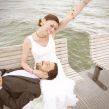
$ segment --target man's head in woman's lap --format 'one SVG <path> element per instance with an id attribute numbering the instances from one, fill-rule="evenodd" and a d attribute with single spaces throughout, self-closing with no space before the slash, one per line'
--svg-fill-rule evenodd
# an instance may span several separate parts
<path id="1" fill-rule="evenodd" d="M 50 76 L 46 79 L 51 80 L 53 79 L 57 76 L 58 72 L 58 68 L 57 64 L 49 61 L 43 61 L 39 63 L 36 63 L 36 69 L 40 70 L 44 72 L 48 73 L 48 76 Z"/>
<path id="2" fill-rule="evenodd" d="M 36 63 L 36 68 L 37 70 L 41 70 L 43 72 L 48 74 L 48 78 L 46 79 L 51 80 L 53 79 L 57 76 L 58 72 L 58 68 L 57 64 L 49 61 L 43 61 L 39 63 Z M 4 70 L 2 71 L 6 70 L 5 71 L 4 73 L 6 73 L 9 72 L 7 73 L 17 70 L 21 70 L 24 68 L 20 67 L 19 68 L 9 69 L 8 70 L 4 69 L 5 70 L 2 69 L 1 71 Z M 0 79 L 0 84 L 1 82 L 1 77 Z"/>

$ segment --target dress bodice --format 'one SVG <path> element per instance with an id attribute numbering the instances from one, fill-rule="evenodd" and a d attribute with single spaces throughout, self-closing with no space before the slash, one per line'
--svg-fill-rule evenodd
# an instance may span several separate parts
<path id="1" fill-rule="evenodd" d="M 60 73 L 61 78 L 62 76 L 63 75 L 65 74 L 62 72 L 64 72 L 61 64 L 59 60 L 56 55 L 55 47 L 55 43 L 53 38 L 50 34 L 49 36 L 49 40 L 48 43 L 45 47 L 40 45 L 40 44 L 33 40 L 32 36 L 33 35 L 29 36 L 29 38 L 31 42 L 32 47 L 31 50 L 33 56 L 35 61 L 35 64 L 42 61 L 47 61 L 54 62 L 58 64 L 58 78 Z"/>
<path id="2" fill-rule="evenodd" d="M 55 45 L 53 37 L 50 35 L 49 36 L 49 40 L 47 45 L 45 46 L 41 46 L 40 44 L 33 40 L 32 36 L 33 35 L 29 36 L 29 38 L 31 42 L 32 46 L 31 51 L 35 61 L 35 63 L 43 61 L 51 61 L 55 62 L 57 58 L 56 56 L 55 49 Z"/>

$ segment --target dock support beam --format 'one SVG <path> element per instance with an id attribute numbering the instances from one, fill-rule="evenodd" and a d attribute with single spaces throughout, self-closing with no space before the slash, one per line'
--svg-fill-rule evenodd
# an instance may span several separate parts
<path id="1" fill-rule="evenodd" d="M 94 72 L 94 74 L 92 78 L 95 83 L 101 88 L 104 90 L 107 90 L 107 87 L 100 81 L 99 80 L 100 71 L 103 69 L 98 66 L 96 66 Z"/>

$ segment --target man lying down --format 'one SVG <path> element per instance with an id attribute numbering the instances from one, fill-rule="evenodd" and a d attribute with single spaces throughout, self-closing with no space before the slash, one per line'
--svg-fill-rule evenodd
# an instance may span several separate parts
<path id="1" fill-rule="evenodd" d="M 11 109 L 21 109 L 31 101 L 35 98 L 37 98 L 41 95 L 40 82 L 41 78 L 37 78 L 39 77 L 35 75 L 22 69 L 21 70 L 17 70 L 9 72 L 10 73 L 5 73 L 4 75 L 0 77 L 0 109 L 3 109 L 4 104 L 5 105 L 9 107 Z M 43 61 L 41 62 L 36 64 L 36 69 L 42 71 L 42 73 L 47 73 L 48 76 L 49 77 L 45 79 L 50 80 L 51 80 L 55 78 L 57 76 L 58 70 L 57 64 L 52 62 L 47 61 Z"/>

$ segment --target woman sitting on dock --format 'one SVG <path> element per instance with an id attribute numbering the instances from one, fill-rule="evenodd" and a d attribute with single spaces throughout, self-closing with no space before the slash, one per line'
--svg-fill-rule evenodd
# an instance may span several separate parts
<path id="1" fill-rule="evenodd" d="M 79 4 L 60 21 L 59 21 L 58 17 L 52 14 L 49 14 L 47 15 L 43 18 L 39 20 L 39 29 L 36 30 L 33 34 L 28 36 L 24 41 L 23 45 L 21 63 L 22 67 L 27 71 L 34 74 L 40 78 L 42 78 L 44 79 L 48 77 L 47 74 L 43 74 L 41 71 L 34 69 L 29 66 L 27 62 L 29 53 L 31 51 L 35 61 L 35 63 L 37 63 L 43 60 L 52 61 L 58 63 L 58 74 L 56 78 L 52 81 L 46 80 L 42 81 L 41 85 L 41 89 L 43 94 L 44 105 L 44 109 L 66 109 L 76 105 L 77 100 L 78 101 L 73 92 L 74 86 L 74 85 L 70 85 L 72 86 L 68 88 L 67 84 L 69 80 L 70 79 L 66 79 L 62 66 L 59 60 L 56 55 L 55 46 L 54 37 L 56 33 L 64 28 L 68 23 L 74 19 L 91 0 L 82 0 Z M 59 99 L 60 102 L 60 100 L 64 103 L 58 104 L 57 103 L 57 95 Z M 66 96 L 69 96 L 73 99 L 66 101 Z M 65 83 L 64 87 L 63 84 L 63 83 Z M 63 93 L 61 92 L 66 91 Z M 70 83 L 72 84 L 72 82 Z"/>
<path id="2" fill-rule="evenodd" d="M 46 79 L 48 76 L 47 74 L 44 74 L 39 70 L 34 69 L 29 66 L 27 62 L 29 53 L 31 51 L 35 61 L 35 64 L 40 62 L 43 60 L 45 60 L 55 62 L 58 64 L 58 73 L 57 77 L 53 80 L 51 81 L 47 80 L 43 80 L 41 83 L 41 88 L 43 95 L 44 105 L 44 109 L 65 109 L 69 108 L 69 109 L 76 105 L 76 104 L 78 100 L 75 95 L 73 91 L 74 89 L 75 83 L 69 80 L 64 74 L 64 72 L 61 64 L 59 60 L 56 55 L 55 46 L 54 37 L 56 33 L 64 28 L 70 21 L 74 19 L 91 0 L 83 0 L 66 16 L 60 22 L 59 20 L 57 17 L 57 16 L 50 14 L 47 15 L 43 18 L 39 20 L 39 29 L 31 35 L 30 35 L 24 40 L 22 52 L 21 64 L 24 69 L 29 72 L 39 77 L 40 78 Z M 59 104 L 57 104 L 57 103 L 57 98 L 58 96 Z M 69 85 L 67 84 L 70 83 Z M 67 99 L 70 98 L 72 99 Z M 59 103 L 62 102 L 61 104 Z M 69 87 L 70 86 L 72 87 Z"/>

